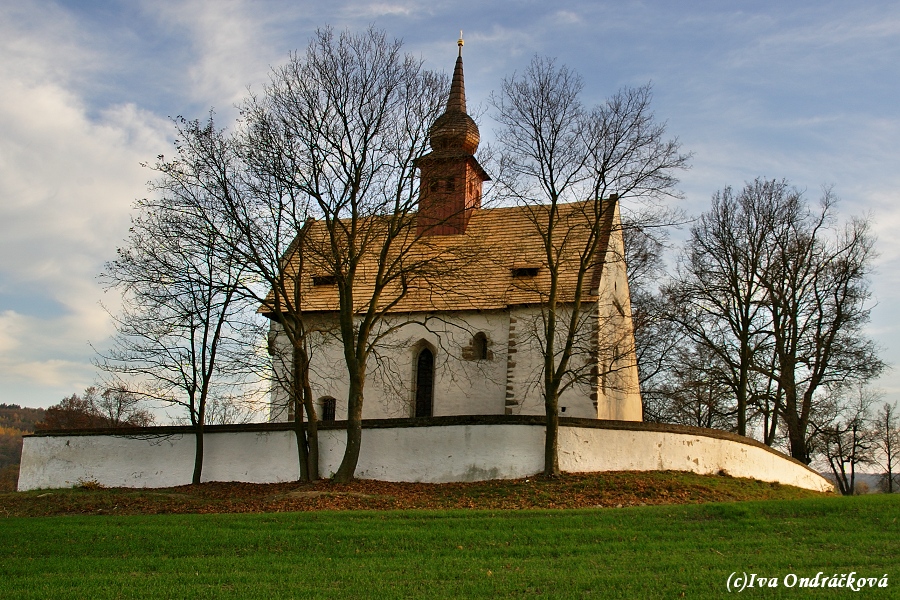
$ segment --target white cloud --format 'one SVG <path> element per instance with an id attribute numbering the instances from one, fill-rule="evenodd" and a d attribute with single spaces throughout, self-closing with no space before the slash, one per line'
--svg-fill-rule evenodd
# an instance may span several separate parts
<path id="1" fill-rule="evenodd" d="M 769 33 L 759 39 L 759 47 L 779 52 L 787 48 L 827 48 L 838 49 L 845 46 L 855 46 L 879 43 L 900 37 L 900 16 L 893 14 L 884 5 L 876 7 L 859 6 L 856 10 L 839 14 L 818 11 L 816 7 L 798 13 L 794 22 L 798 25 L 787 28 L 771 28 Z M 772 18 L 772 24 L 776 25 L 776 20 Z"/>
<path id="2" fill-rule="evenodd" d="M 343 8 L 342 12 L 345 17 L 353 19 L 366 19 L 370 20 L 386 16 L 397 16 L 408 17 L 417 13 L 422 13 L 426 5 L 420 2 L 409 1 L 407 2 L 350 2 Z"/>
<path id="3" fill-rule="evenodd" d="M 4 92 L 0 97 L 0 223 L 0 293 L 17 307 L 0 306 L 0 381 L 36 390 L 68 384 L 83 385 L 91 380 L 89 340 L 103 340 L 112 332 L 110 320 L 98 303 L 102 293 L 95 278 L 127 232 L 132 201 L 143 194 L 149 174 L 138 164 L 165 150 L 170 123 L 132 104 L 89 107 L 77 90 L 82 84 L 77 66 L 87 57 L 94 57 L 94 68 L 103 62 L 81 44 L 75 21 L 50 4 L 40 6 L 47 18 L 39 22 L 19 21 L 0 26 L 0 77 L 4 82 Z"/>
<path id="4" fill-rule="evenodd" d="M 214 106 L 218 113 L 231 118 L 234 114 L 233 108 L 246 94 L 248 85 L 259 84 L 267 80 L 270 67 L 287 59 L 288 52 L 297 46 L 280 47 L 282 38 L 278 30 L 293 21 L 300 7 L 275 4 L 267 5 L 239 0 L 218 0 L 214 4 L 201 0 L 154 2 L 144 2 L 144 10 L 169 28 L 184 32 L 179 36 L 190 48 L 188 64 L 184 65 L 184 73 L 173 71 L 173 75 L 184 77 L 183 93 L 203 106 Z M 290 43 L 305 46 L 305 39 L 297 40 L 292 39 Z"/>
<path id="5" fill-rule="evenodd" d="M 57 387 L 71 385 L 74 391 L 87 386 L 95 378 L 95 371 L 86 357 L 90 352 L 87 342 L 87 336 L 99 332 L 95 320 L 80 320 L 79 314 L 49 319 L 39 318 L 20 314 L 13 311 L 4 311 L 0 316 L 0 382 L 4 386 L 11 384 L 24 384 L 40 387 Z"/>
<path id="6" fill-rule="evenodd" d="M 101 56 L 86 44 L 77 22 L 71 13 L 52 2 L 36 0 L 23 0 L 0 4 L 0 54 L 3 58 L 1 65 L 5 78 L 29 83 L 64 82 L 72 83 L 91 71 L 102 70 L 103 66 Z"/>
<path id="7" fill-rule="evenodd" d="M 7 310 L 0 313 L 0 356 L 9 355 L 14 351 L 18 349 L 22 342 L 23 333 L 26 328 L 25 319 L 20 315 L 12 311 Z"/>
<path id="8" fill-rule="evenodd" d="M 569 26 L 581 24 L 584 22 L 582 16 L 575 12 L 570 10 L 560 10 L 553 14 L 553 18 L 557 25 L 565 26 Z"/>
<path id="9" fill-rule="evenodd" d="M 139 166 L 167 146 L 166 135 L 169 126 L 165 121 L 131 106 L 113 107 L 104 111 L 98 120 L 88 119 L 77 98 L 67 91 L 52 85 L 33 87 L 12 80 L 0 100 L 0 120 L 6 133 L 0 151 L 0 193 L 6 200 L 0 209 L 4 232 L 0 245 L 0 270 L 22 281 L 67 278 L 82 257 L 93 265 L 100 256 L 107 256 L 126 232 L 130 205 L 136 197 L 143 195 L 149 174 Z M 47 280 L 49 293 L 54 296 L 61 282 Z"/>

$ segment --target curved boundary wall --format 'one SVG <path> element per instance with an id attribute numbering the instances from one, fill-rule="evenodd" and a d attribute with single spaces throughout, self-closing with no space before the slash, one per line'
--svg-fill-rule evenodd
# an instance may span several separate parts
<path id="1" fill-rule="evenodd" d="M 357 477 L 377 480 L 432 483 L 521 478 L 543 471 L 544 422 L 542 417 L 502 416 L 473 416 L 365 421 Z M 677 470 L 705 474 L 719 473 L 823 491 L 834 489 L 831 483 L 805 465 L 754 440 L 717 430 L 636 422 L 560 419 L 559 452 L 560 469 L 566 472 Z M 90 481 L 109 487 L 171 487 L 190 483 L 193 466 L 194 438 L 190 427 L 157 427 L 140 429 L 60 431 L 32 434 L 24 438 L 18 490 L 73 487 Z M 294 481 L 298 478 L 297 450 L 290 422 L 206 427 L 203 480 L 266 483 Z M 345 434 L 341 422 L 320 425 L 320 467 L 322 476 L 328 476 L 338 469 L 345 445 Z"/>

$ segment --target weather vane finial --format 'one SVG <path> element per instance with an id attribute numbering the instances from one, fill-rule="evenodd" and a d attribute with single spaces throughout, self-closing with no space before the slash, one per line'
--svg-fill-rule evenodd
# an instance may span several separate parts
<path id="1" fill-rule="evenodd" d="M 463 35 L 463 30 L 460 30 L 460 37 L 458 40 L 459 52 L 460 57 L 461 55 L 462 48 L 464 44 Z"/>

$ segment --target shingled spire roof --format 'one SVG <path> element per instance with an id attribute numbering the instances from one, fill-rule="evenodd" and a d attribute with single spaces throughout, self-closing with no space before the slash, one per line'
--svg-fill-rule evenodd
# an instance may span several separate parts
<path id="1" fill-rule="evenodd" d="M 465 91 L 463 70 L 462 51 L 463 41 L 461 37 L 458 42 L 459 52 L 455 67 L 445 112 L 437 119 L 429 130 L 430 142 L 433 149 L 436 153 L 455 155 L 474 155 L 480 141 L 480 133 L 476 124 L 466 111 Z"/>
<path id="2" fill-rule="evenodd" d="M 458 41 L 459 53 L 455 66 L 446 111 L 451 111 L 456 110 L 467 113 L 464 84 L 463 63 L 461 53 L 462 49 L 462 38 Z"/>

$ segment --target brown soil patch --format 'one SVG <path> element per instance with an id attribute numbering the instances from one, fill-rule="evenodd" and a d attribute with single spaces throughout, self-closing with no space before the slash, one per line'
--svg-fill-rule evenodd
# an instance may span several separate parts
<path id="1" fill-rule="evenodd" d="M 481 509 L 530 509 L 611 508 L 646 505 L 817 497 L 822 494 L 793 487 L 725 476 L 702 476 L 678 472 L 615 472 L 587 474 L 568 474 L 552 479 L 534 477 L 525 479 L 443 484 L 403 483 L 358 480 L 348 484 L 338 484 L 325 480 L 309 483 L 254 484 L 231 482 L 215 482 L 162 489 L 87 488 L 0 494 L 0 516 L 41 516 L 90 514 L 238 513 L 330 510 Z"/>

